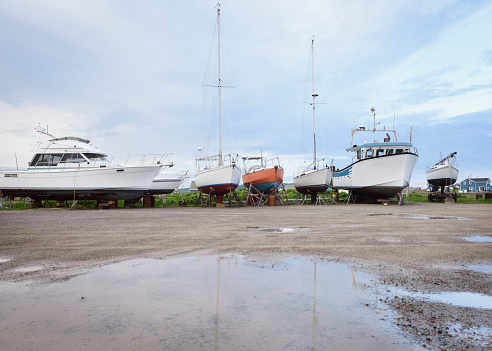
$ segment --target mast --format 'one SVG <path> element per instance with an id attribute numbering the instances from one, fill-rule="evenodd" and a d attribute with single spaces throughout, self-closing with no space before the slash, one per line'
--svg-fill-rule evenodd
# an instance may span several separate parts
<path id="1" fill-rule="evenodd" d="M 221 127 L 221 89 L 220 66 L 220 3 L 218 3 L 217 6 L 217 27 L 218 49 L 218 101 L 219 133 L 219 166 L 222 166 L 223 161 L 222 158 L 222 150 Z"/>
<path id="2" fill-rule="evenodd" d="M 316 146 L 315 125 L 315 99 L 318 95 L 319 94 L 315 93 L 314 76 L 314 34 L 311 39 L 312 41 L 311 45 L 312 53 L 312 82 L 313 89 L 312 96 L 313 100 L 312 104 L 313 108 L 313 136 L 314 146 L 313 150 L 314 158 L 313 163 L 315 171 L 317 166 L 316 163 Z"/>

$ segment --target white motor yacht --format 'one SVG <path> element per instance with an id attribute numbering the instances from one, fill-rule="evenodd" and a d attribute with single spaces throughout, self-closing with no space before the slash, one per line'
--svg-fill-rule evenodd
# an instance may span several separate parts
<path id="1" fill-rule="evenodd" d="M 138 161 L 133 161 L 129 156 L 120 163 L 115 163 L 108 160 L 107 155 L 91 145 L 89 140 L 72 136 L 58 137 L 48 133 L 45 129 L 38 126 L 35 130 L 43 141 L 37 144 L 34 149 L 35 153 L 28 165 L 27 169 L 21 170 L 0 170 L 0 191 L 2 196 L 21 197 L 29 197 L 35 200 L 116 200 L 139 199 L 151 185 L 154 179 L 164 166 L 172 166 L 172 163 L 162 164 L 163 159 L 168 155 L 146 156 L 138 157 Z"/>

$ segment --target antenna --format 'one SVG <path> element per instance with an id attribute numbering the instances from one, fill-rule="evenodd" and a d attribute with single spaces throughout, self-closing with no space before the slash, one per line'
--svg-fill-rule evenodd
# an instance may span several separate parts
<path id="1" fill-rule="evenodd" d="M 376 129 L 375 114 L 375 109 L 373 108 L 371 108 L 371 112 L 373 117 L 373 133 Z"/>

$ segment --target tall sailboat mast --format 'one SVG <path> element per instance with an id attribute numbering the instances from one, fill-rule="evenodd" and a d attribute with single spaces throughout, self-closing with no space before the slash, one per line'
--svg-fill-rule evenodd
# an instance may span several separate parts
<path id="1" fill-rule="evenodd" d="M 219 166 L 222 166 L 223 162 L 222 157 L 222 149 L 221 126 L 221 88 L 220 65 L 220 3 L 218 3 L 217 6 L 217 27 L 218 49 L 218 106 L 219 128 Z"/>
<path id="2" fill-rule="evenodd" d="M 319 94 L 315 93 L 314 76 L 314 34 L 312 37 L 312 43 L 311 47 L 312 51 L 312 83 L 313 89 L 312 96 L 313 100 L 312 104 L 313 108 L 313 131 L 314 149 L 313 147 L 314 153 L 314 159 L 313 164 L 315 169 L 317 168 L 316 159 L 316 145 L 315 124 L 315 99 L 318 95 Z"/>

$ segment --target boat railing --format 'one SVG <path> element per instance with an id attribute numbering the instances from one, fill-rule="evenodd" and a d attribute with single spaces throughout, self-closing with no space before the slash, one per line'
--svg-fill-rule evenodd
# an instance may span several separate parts
<path id="1" fill-rule="evenodd" d="M 89 161 L 81 162 L 64 162 L 38 163 L 34 166 L 28 166 L 28 169 L 36 171 L 43 170 L 51 171 L 58 170 L 78 170 L 83 169 L 106 168 L 123 167 L 159 165 L 171 167 L 173 166 L 173 162 L 163 163 L 169 154 L 140 154 L 142 155 L 118 156 L 108 159 L 99 159 L 94 161 L 93 159 L 86 159 Z"/>
<path id="2" fill-rule="evenodd" d="M 126 166 L 140 166 L 161 165 L 172 166 L 173 164 L 172 162 L 164 163 L 165 159 L 170 155 L 168 154 L 135 154 L 137 155 L 119 156 L 111 158 L 110 162 L 109 162 L 111 166 L 117 165 Z"/>
<path id="3" fill-rule="evenodd" d="M 323 158 L 317 159 L 316 162 L 316 169 L 321 170 L 319 169 L 329 168 L 334 169 L 333 160 L 332 158 L 324 157 Z M 314 168 L 312 168 L 315 163 L 313 160 L 308 166 L 304 168 L 304 169 L 301 173 L 301 174 L 304 173 Z"/>
<path id="4" fill-rule="evenodd" d="M 244 170 L 246 173 L 250 173 L 256 171 L 269 168 L 277 167 L 282 168 L 280 164 L 280 161 L 278 157 L 274 157 L 270 159 L 266 159 L 265 157 L 243 157 L 243 162 Z"/>
<path id="5" fill-rule="evenodd" d="M 204 170 L 215 168 L 221 165 L 224 166 L 236 165 L 238 160 L 238 154 L 232 153 L 228 154 L 220 155 L 219 154 L 207 156 L 195 159 L 196 169 L 198 172 Z"/>

